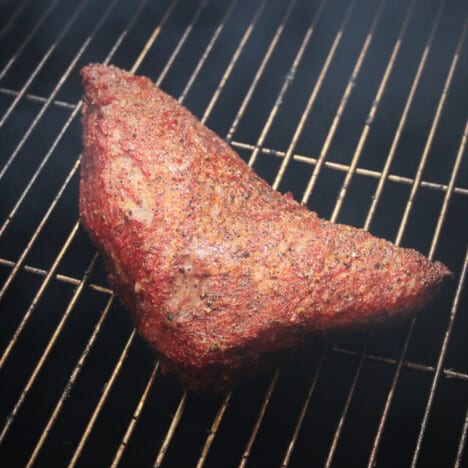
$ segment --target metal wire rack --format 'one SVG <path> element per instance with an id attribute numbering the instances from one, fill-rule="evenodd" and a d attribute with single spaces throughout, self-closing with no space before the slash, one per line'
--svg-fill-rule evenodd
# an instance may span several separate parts
<path id="1" fill-rule="evenodd" d="M 468 257 L 468 165 L 467 150 L 468 58 L 467 49 L 468 3 L 456 0 L 418 0 L 391 2 L 384 0 L 229 0 L 176 0 L 24 1 L 2 0 L 0 4 L 0 191 L 0 418 L 0 462 L 2 466 L 267 466 L 463 466 L 468 428 L 468 323 L 466 285 Z M 77 205 L 81 128 L 79 67 L 93 61 L 112 63 L 153 78 L 156 84 L 176 97 L 226 140 L 278 191 L 291 191 L 297 199 L 330 220 L 355 225 L 447 263 L 455 277 L 435 302 L 407 325 L 372 336 L 354 335 L 332 343 L 313 342 L 270 375 L 260 376 L 225 395 L 207 396 L 184 392 L 171 377 L 162 376 L 153 355 L 137 335 L 106 282 L 103 266 L 79 224 Z"/>

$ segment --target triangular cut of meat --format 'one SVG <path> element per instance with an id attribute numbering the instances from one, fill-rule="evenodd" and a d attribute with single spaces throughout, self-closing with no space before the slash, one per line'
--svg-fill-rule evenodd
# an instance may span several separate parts
<path id="1" fill-rule="evenodd" d="M 449 271 L 440 262 L 432 263 L 414 250 L 399 248 L 362 230 L 322 220 L 287 194 L 282 196 L 257 176 L 225 142 L 202 124 L 186 109 L 144 77 L 138 77 L 112 66 L 92 64 L 82 70 L 85 93 L 82 120 L 84 129 L 80 189 L 80 213 L 82 222 L 105 261 L 111 285 L 130 313 L 137 330 L 157 352 L 164 370 L 176 374 L 185 387 L 200 390 L 218 390 L 230 387 L 243 376 L 251 374 L 266 366 L 279 351 L 295 347 L 310 336 L 357 328 L 368 328 L 409 316 L 421 308 L 432 298 Z"/>

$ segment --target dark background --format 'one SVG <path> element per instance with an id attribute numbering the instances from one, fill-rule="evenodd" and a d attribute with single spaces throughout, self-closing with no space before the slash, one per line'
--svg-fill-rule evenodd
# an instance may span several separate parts
<path id="1" fill-rule="evenodd" d="M 285 23 L 289 1 L 147 1 L 4 1 L 0 1 L 0 172 L 0 285 L 10 282 L 0 303 L 0 342 L 2 353 L 27 313 L 27 321 L 0 373 L 0 420 L 9 416 L 58 325 L 58 336 L 25 397 L 0 448 L 1 466 L 24 466 L 70 378 L 110 297 L 100 260 L 93 264 L 94 249 L 81 228 L 70 235 L 78 219 L 78 158 L 81 150 L 79 113 L 72 113 L 82 94 L 78 70 L 87 63 L 106 61 L 130 70 L 153 34 L 158 33 L 136 71 L 147 75 L 201 118 L 212 101 L 206 124 L 233 144 L 247 162 L 255 151 L 254 170 L 273 184 L 286 151 L 291 148 L 294 154 L 277 186 L 301 201 L 320 154 L 326 158 L 306 205 L 329 219 L 366 125 L 371 126 L 336 221 L 363 227 L 421 61 L 426 58 L 386 180 L 368 229 L 374 234 L 395 241 L 419 166 L 422 180 L 411 205 L 401 244 L 428 254 L 439 217 L 444 220 L 433 256 L 451 268 L 455 278 L 415 322 L 383 432 L 376 466 L 408 466 L 413 455 L 451 310 L 457 313 L 420 453 L 420 466 L 451 466 L 455 459 L 468 404 L 468 323 L 466 290 L 457 293 L 466 253 L 468 226 L 468 160 L 465 147 L 446 210 L 442 205 L 464 135 L 467 115 L 467 38 L 460 42 L 468 10 L 465 1 L 386 1 L 360 0 L 296 1 Z M 311 382 L 318 377 L 289 466 L 321 466 L 326 459 L 354 378 L 360 371 L 334 456 L 334 466 L 366 466 L 409 327 L 404 325 L 369 338 L 361 334 L 340 338 L 325 356 L 326 345 L 316 340 L 292 356 L 283 366 L 247 465 L 257 467 L 281 466 Z M 36 461 L 38 466 L 64 466 L 70 459 L 133 328 L 123 308 L 114 301 L 74 383 Z M 114 457 L 154 366 L 154 355 L 138 336 L 131 346 L 79 459 L 80 466 L 108 466 Z M 235 389 L 207 458 L 206 466 L 238 466 L 273 374 L 266 374 Z M 183 393 L 175 379 L 157 374 L 140 418 L 121 460 L 121 466 L 152 466 Z M 190 395 L 164 461 L 164 466 L 195 466 L 223 397 Z M 231 127 L 282 22 L 282 33 L 256 84 L 238 125 Z M 379 103 L 374 101 L 398 39 L 402 41 Z M 291 142 L 314 88 L 318 92 L 294 147 Z M 320 87 L 317 82 L 338 34 L 342 35 Z M 277 111 L 263 142 L 259 140 L 273 109 Z M 325 153 L 324 145 L 334 123 L 339 122 Z M 367 343 L 367 357 L 359 367 L 360 352 Z M 188 27 L 190 32 L 177 54 L 173 55 Z M 373 105 L 377 107 L 373 119 L 368 119 Z"/>

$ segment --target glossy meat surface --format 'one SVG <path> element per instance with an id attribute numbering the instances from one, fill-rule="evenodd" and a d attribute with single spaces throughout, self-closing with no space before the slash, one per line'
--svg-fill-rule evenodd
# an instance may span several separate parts
<path id="1" fill-rule="evenodd" d="M 325 221 L 286 195 L 281 195 L 256 175 L 224 141 L 200 123 L 191 113 L 153 85 L 149 79 L 132 75 L 115 67 L 95 64 L 82 69 L 85 94 L 83 110 L 83 154 L 80 185 L 80 213 L 82 222 L 105 261 L 110 283 L 130 313 L 138 331 L 156 351 L 165 370 L 178 376 L 185 387 L 200 390 L 217 390 L 230 387 L 243 376 L 254 373 L 268 363 L 276 352 L 296 346 L 309 336 L 353 328 L 370 327 L 409 315 L 420 309 L 432 298 L 448 271 L 440 262 L 432 263 L 414 250 L 399 248 L 362 230 Z"/>

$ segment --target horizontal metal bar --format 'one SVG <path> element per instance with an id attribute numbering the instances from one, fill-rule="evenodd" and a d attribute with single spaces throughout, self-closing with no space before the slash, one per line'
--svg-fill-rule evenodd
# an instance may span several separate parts
<path id="1" fill-rule="evenodd" d="M 47 101 L 47 98 L 33 94 L 28 93 L 24 95 L 24 99 L 27 100 L 43 104 Z M 63 108 L 70 110 L 74 109 L 78 105 L 59 100 L 52 100 L 52 104 L 58 107 Z M 20 92 L 18 91 L 3 87 L 0 87 L 0 94 L 3 94 L 7 96 L 17 97 Z"/>
<path id="2" fill-rule="evenodd" d="M 394 174 L 389 174 L 388 179 L 390 181 L 407 185 L 412 185 L 415 179 Z M 422 180 L 420 184 L 423 187 L 441 191 L 445 191 L 448 189 L 448 185 L 429 181 Z M 355 171 L 356 174 L 367 176 L 378 179 L 382 176 L 382 172 L 358 167 Z M 292 158 L 296 161 L 312 165 L 317 164 L 318 158 L 299 154 L 294 154 Z M 324 164 L 327 168 L 337 170 L 343 172 L 348 172 L 350 165 L 328 161 L 325 161 Z M 262 147 L 259 151 L 264 154 L 284 158 L 287 152 L 270 148 Z M 233 141 L 229 144 L 236 148 L 252 151 L 255 149 L 255 145 L 238 141 Z M 454 186 L 454 192 L 461 195 L 468 195 L 468 187 Z"/>
<path id="3" fill-rule="evenodd" d="M 435 367 L 433 366 L 422 364 L 407 360 L 403 362 L 403 368 L 425 373 L 435 373 Z M 458 380 L 468 382 L 468 373 L 447 368 L 445 368 L 441 371 L 443 376 L 449 379 Z M 392 365 L 397 365 L 398 361 L 397 359 L 385 357 L 373 354 L 367 354 L 366 359 L 384 364 Z M 358 356 L 360 352 L 343 348 L 337 345 L 333 346 L 332 351 L 343 354 L 353 356 Z"/>
<path id="4" fill-rule="evenodd" d="M 67 283 L 71 285 L 76 286 L 80 283 L 79 279 L 65 275 L 59 274 L 54 275 L 54 279 L 61 282 Z M 43 269 L 28 265 L 23 265 L 22 268 L 25 272 L 31 273 L 42 276 L 46 276 L 48 273 L 48 271 Z M 109 295 L 113 294 L 112 290 L 106 287 L 93 283 L 88 285 L 89 288 L 101 293 Z M 15 266 L 15 262 L 7 259 L 0 258 L 0 265 L 9 267 L 13 268 Z"/>

